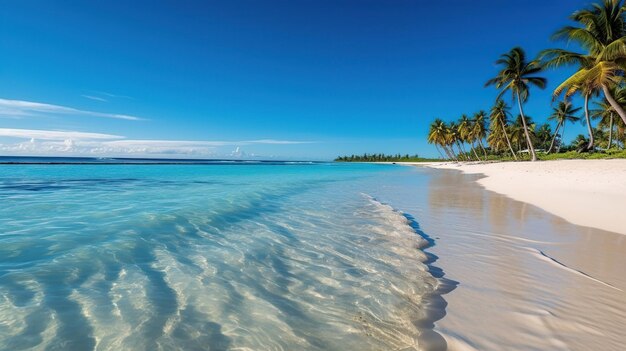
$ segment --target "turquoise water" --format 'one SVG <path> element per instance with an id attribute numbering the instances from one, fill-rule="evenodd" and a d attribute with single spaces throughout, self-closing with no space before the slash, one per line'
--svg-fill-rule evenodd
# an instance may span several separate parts
<path id="1" fill-rule="evenodd" d="M 250 165 L 2 165 L 0 173 L 0 350 L 371 350 L 418 350 L 421 321 L 426 318 L 425 298 L 436 289 L 437 280 L 429 273 L 423 248 L 426 243 L 403 214 L 373 198 L 409 170 L 405 167 L 372 165 L 303 164 Z"/>

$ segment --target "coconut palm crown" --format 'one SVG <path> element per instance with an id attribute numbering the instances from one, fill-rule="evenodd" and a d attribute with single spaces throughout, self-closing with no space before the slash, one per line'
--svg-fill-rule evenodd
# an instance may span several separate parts
<path id="1" fill-rule="evenodd" d="M 495 63 L 503 67 L 495 77 L 487 81 L 486 86 L 494 85 L 500 91 L 498 98 L 508 91 L 512 93 L 513 97 L 517 99 L 526 139 L 532 161 L 536 161 L 537 157 L 530 137 L 524 116 L 523 105 L 528 99 L 530 94 L 530 87 L 535 86 L 541 89 L 546 87 L 547 81 L 544 77 L 536 76 L 544 69 L 538 60 L 527 61 L 525 53 L 523 49 L 519 47 L 515 47 L 509 52 L 502 55 L 500 59 Z"/>

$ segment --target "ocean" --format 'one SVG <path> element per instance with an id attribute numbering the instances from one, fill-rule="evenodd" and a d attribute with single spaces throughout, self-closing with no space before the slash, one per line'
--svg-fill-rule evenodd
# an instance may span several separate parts
<path id="1" fill-rule="evenodd" d="M 0 164 L 0 350 L 418 350 L 432 335 L 432 316 L 439 282 L 429 264 L 427 249 L 433 240 L 419 230 L 419 213 L 405 213 L 394 205 L 392 193 L 404 199 L 423 192 L 429 177 L 425 172 L 409 166 L 299 162 L 172 162 L 165 160 L 152 164 L 121 160 L 68 160 L 29 159 L 27 164 Z M 4 163 L 25 162 L 4 158 Z"/>

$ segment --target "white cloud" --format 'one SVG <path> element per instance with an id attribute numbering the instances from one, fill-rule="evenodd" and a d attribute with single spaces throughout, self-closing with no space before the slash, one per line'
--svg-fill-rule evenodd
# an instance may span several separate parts
<path id="1" fill-rule="evenodd" d="M 252 144 L 268 144 L 279 145 L 300 144 L 306 144 L 315 143 L 312 141 L 296 141 L 282 140 L 266 139 L 262 139 L 260 140 L 256 140 L 246 141 L 243 143 Z"/>
<path id="2" fill-rule="evenodd" d="M 107 134 L 83 132 L 69 131 L 38 130 L 20 129 L 14 129 L 0 128 L 0 136 L 17 138 L 30 139 L 55 140 L 63 140 L 72 139 L 76 140 L 115 139 L 120 139 L 124 137 Z"/>
<path id="3" fill-rule="evenodd" d="M 33 116 L 39 114 L 50 114 L 54 115 L 63 114 L 89 116 L 94 117 L 118 119 L 138 121 L 144 119 L 139 117 L 129 115 L 88 111 L 57 105 L 42 103 L 18 100 L 0 99 L 0 116 L 15 118 L 20 118 L 26 116 Z"/>
<path id="4" fill-rule="evenodd" d="M 261 144 L 288 145 L 310 143 L 305 141 L 297 141 L 268 139 L 241 141 L 200 141 L 178 140 L 149 140 L 125 139 L 121 136 L 107 134 L 69 131 L 16 129 L 0 128 L 0 137 L 25 139 L 17 143 L 0 143 L 0 152 L 4 154 L 21 155 L 48 155 L 61 156 L 65 155 L 102 156 L 155 156 L 204 157 L 217 156 L 218 148 L 226 146 L 236 146 L 238 151 L 240 146 Z"/>
<path id="5" fill-rule="evenodd" d="M 80 95 L 83 97 L 88 99 L 97 101 L 102 102 L 106 102 L 109 100 L 103 99 L 105 98 L 89 95 Z"/>

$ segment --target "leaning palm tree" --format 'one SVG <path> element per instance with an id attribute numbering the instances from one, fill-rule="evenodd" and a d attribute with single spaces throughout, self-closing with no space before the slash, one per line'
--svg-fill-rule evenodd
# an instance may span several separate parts
<path id="1" fill-rule="evenodd" d="M 541 89 L 545 88 L 547 82 L 545 78 L 536 76 L 543 69 L 537 60 L 527 61 L 525 53 L 522 48 L 516 47 L 509 52 L 503 55 L 496 63 L 502 66 L 502 68 L 498 75 L 486 82 L 485 86 L 495 85 L 496 88 L 501 90 L 498 99 L 506 92 L 510 91 L 517 100 L 526 139 L 532 161 L 536 161 L 537 157 L 532 143 L 524 115 L 523 104 L 528 100 L 529 94 L 530 86 L 535 86 Z"/>
<path id="2" fill-rule="evenodd" d="M 447 127 L 441 119 L 435 119 L 431 124 L 429 128 L 428 139 L 427 139 L 429 144 L 434 144 L 437 150 L 442 157 L 445 158 L 441 152 L 440 145 L 448 157 L 450 159 L 454 158 L 447 149 L 446 145 Z"/>
<path id="3" fill-rule="evenodd" d="M 485 148 L 483 145 L 482 140 L 486 138 L 487 131 L 486 126 L 486 114 L 484 111 L 480 111 L 473 116 L 473 124 L 471 132 L 472 139 L 477 141 L 483 152 L 486 161 L 487 159 L 487 153 Z"/>
<path id="4" fill-rule="evenodd" d="M 462 148 L 460 144 L 461 140 L 457 124 L 454 122 L 449 122 L 447 128 L 446 138 L 449 146 L 453 151 L 454 155 L 454 150 L 453 146 L 456 146 L 458 148 L 458 152 L 456 155 L 457 160 L 460 160 L 462 152 Z"/>
<path id="5" fill-rule="evenodd" d="M 517 161 L 517 156 L 512 147 L 508 134 L 508 118 L 509 116 L 508 107 L 504 101 L 500 99 L 498 99 L 490 112 L 490 132 L 487 141 L 492 148 L 499 149 L 499 145 L 504 141 L 505 141 L 514 159 Z"/>
<path id="6" fill-rule="evenodd" d="M 470 125 L 469 122 L 471 121 L 464 114 L 459 119 L 459 123 L 455 126 L 458 133 L 458 137 L 461 150 L 463 152 L 463 156 L 467 161 L 471 160 L 471 155 L 469 155 L 465 149 L 465 143 L 468 142 L 467 136 Z"/>
<path id="7" fill-rule="evenodd" d="M 573 123 L 579 121 L 580 117 L 574 115 L 579 112 L 582 108 L 574 108 L 571 102 L 567 101 L 560 101 L 558 106 L 553 108 L 553 112 L 548 118 L 548 120 L 557 122 L 554 134 L 547 153 L 551 153 L 554 147 L 556 138 L 560 130 L 561 132 L 561 143 L 563 143 L 564 130 L 566 122 L 571 122 Z M 558 149 L 560 150 L 560 146 Z"/>
<path id="8" fill-rule="evenodd" d="M 624 0 L 604 0 L 600 3 L 596 3 L 590 8 L 575 12 L 570 18 L 577 23 L 577 26 L 566 26 L 555 33 L 553 39 L 557 40 L 562 39 L 575 42 L 586 52 L 582 54 L 562 49 L 550 49 L 542 52 L 541 56 L 546 67 L 556 67 L 568 65 L 577 65 L 578 69 L 574 74 L 563 82 L 555 92 L 559 94 L 563 90 L 570 95 L 579 90 L 586 98 L 595 91 L 602 91 L 606 99 L 626 124 L 626 111 L 614 98 L 611 89 L 620 83 L 626 67 L 626 24 Z M 593 139 L 592 131 L 589 139 Z M 593 141 L 589 140 L 591 146 Z"/>

